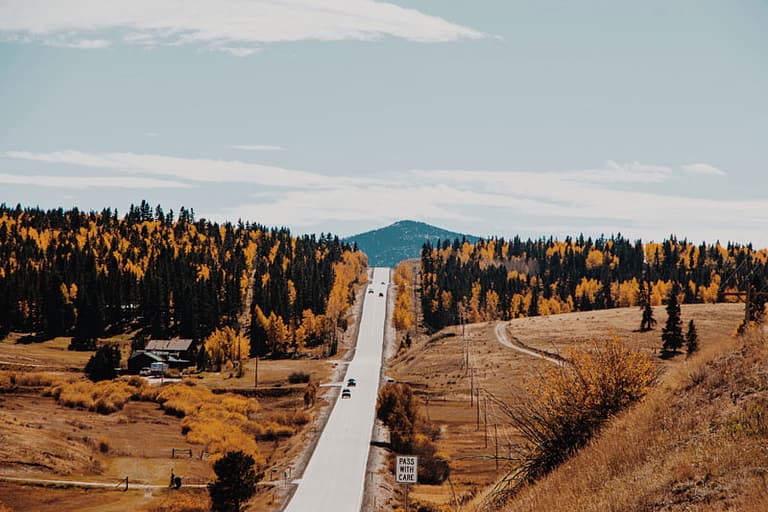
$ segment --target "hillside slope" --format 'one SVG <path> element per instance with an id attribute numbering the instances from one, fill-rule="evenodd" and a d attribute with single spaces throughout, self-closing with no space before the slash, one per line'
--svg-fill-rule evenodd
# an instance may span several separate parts
<path id="1" fill-rule="evenodd" d="M 765 449 L 768 438 L 768 350 L 764 334 L 754 334 L 742 339 L 724 338 L 685 363 L 669 370 L 658 387 L 640 403 L 612 421 L 590 445 L 543 480 L 524 490 L 503 508 L 504 512 L 537 510 L 560 511 L 684 511 L 768 510 L 768 493 L 766 489 L 768 454 Z"/>
<path id="2" fill-rule="evenodd" d="M 450 231 L 421 222 L 407 220 L 403 220 L 382 228 L 347 237 L 343 241 L 350 244 L 357 243 L 359 249 L 367 254 L 370 267 L 378 266 L 393 267 L 399 262 L 406 259 L 418 258 L 423 244 L 427 241 L 434 243 L 438 240 L 449 240 L 466 238 L 471 243 L 477 242 L 480 238 L 476 236 L 463 234 Z"/>

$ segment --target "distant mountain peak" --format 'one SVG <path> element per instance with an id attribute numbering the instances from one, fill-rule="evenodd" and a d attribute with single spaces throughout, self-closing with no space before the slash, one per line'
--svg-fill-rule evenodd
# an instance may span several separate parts
<path id="1" fill-rule="evenodd" d="M 440 240 L 465 238 L 472 242 L 476 242 L 481 237 L 454 232 L 420 221 L 404 219 L 395 222 L 387 226 L 345 238 L 344 241 L 350 243 L 357 243 L 358 247 L 369 256 L 369 266 L 384 266 L 393 267 L 402 260 L 419 257 L 423 244 L 427 241 L 434 242 Z"/>

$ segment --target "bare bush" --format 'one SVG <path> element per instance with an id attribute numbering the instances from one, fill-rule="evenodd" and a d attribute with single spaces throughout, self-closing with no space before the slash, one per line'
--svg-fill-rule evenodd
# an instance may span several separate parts
<path id="1" fill-rule="evenodd" d="M 608 418 L 646 394 L 657 380 L 659 373 L 658 369 L 647 355 L 627 350 L 621 341 L 615 338 L 611 341 L 603 343 L 594 342 L 589 350 L 572 350 L 569 354 L 570 364 L 548 370 L 531 384 L 530 397 L 518 404 L 510 405 L 497 400 L 498 405 L 524 440 L 518 449 L 513 468 L 499 483 L 492 497 L 501 498 L 517 491 L 520 485 L 532 482 L 549 473 L 585 444 Z"/>

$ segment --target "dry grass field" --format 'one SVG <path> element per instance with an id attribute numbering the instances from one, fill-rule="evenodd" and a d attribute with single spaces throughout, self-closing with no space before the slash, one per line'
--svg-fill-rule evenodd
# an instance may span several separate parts
<path id="1" fill-rule="evenodd" d="M 737 339 L 727 338 L 704 347 L 699 354 L 667 371 L 660 384 L 645 399 L 610 422 L 593 442 L 565 464 L 536 484 L 524 489 L 503 508 L 504 512 L 536 510 L 595 512 L 600 511 L 768 511 L 767 467 L 768 413 L 768 346 L 764 332 Z"/>
<path id="2" fill-rule="evenodd" d="M 68 337 L 42 342 L 25 343 L 22 335 L 12 334 L 0 342 L 0 371 L 6 376 L 16 374 L 19 386 L 0 395 L 0 502 L 14 510 L 34 510 L 43 512 L 143 510 L 161 512 L 179 507 L 167 488 L 171 471 L 188 483 L 203 484 L 213 477 L 210 460 L 201 460 L 201 446 L 189 443 L 182 433 L 182 419 L 165 413 L 156 403 L 129 401 L 122 410 L 107 415 L 66 407 L 44 393 L 47 387 L 34 385 L 39 381 L 82 379 L 82 369 L 92 353 L 67 351 Z M 259 404 L 259 418 L 269 421 L 296 411 L 305 411 L 303 394 L 306 384 L 291 384 L 287 378 L 293 373 L 306 373 L 314 383 L 329 383 L 350 344 L 351 332 L 333 359 L 318 359 L 319 348 L 311 351 L 308 357 L 288 360 L 258 360 L 258 389 L 254 392 Z M 310 423 L 295 426 L 294 436 L 257 440 L 258 453 L 264 457 L 265 480 L 249 507 L 261 511 L 279 510 L 288 490 L 284 484 L 285 470 L 299 464 L 316 431 L 315 420 L 328 401 L 322 397 L 332 388 L 320 387 L 317 404 L 309 410 Z M 253 393 L 256 359 L 246 362 L 244 375 L 238 378 L 230 372 L 192 374 L 183 378 L 218 392 Z M 24 484 L 2 481 L 2 477 L 114 483 L 115 489 L 83 489 L 63 484 Z M 116 484 L 126 476 L 131 484 L 147 484 L 161 487 L 149 490 L 138 489 L 122 492 Z M 205 504 L 208 496 L 194 497 L 201 491 L 183 488 L 174 495 L 191 493 L 191 501 Z M 190 448 L 193 455 L 171 457 L 173 448 Z M 126 349 L 131 345 L 128 336 L 112 339 Z"/>
<path id="3" fill-rule="evenodd" d="M 412 349 L 389 361 L 388 374 L 400 380 L 413 384 L 424 404 L 423 412 L 442 429 L 442 437 L 437 447 L 452 458 L 451 487 L 448 483 L 438 486 L 415 486 L 410 492 L 411 500 L 454 508 L 453 502 L 468 503 L 501 476 L 506 468 L 503 460 L 496 469 L 497 439 L 499 457 L 507 457 L 517 434 L 507 426 L 503 416 L 493 402 L 483 399 L 487 391 L 500 400 L 510 403 L 526 394 L 526 387 L 550 363 L 502 346 L 495 336 L 496 321 L 465 326 L 465 337 L 460 326 L 449 327 L 430 337 L 425 337 L 415 342 Z M 639 308 L 628 308 L 519 319 L 508 322 L 508 336 L 517 338 L 532 348 L 567 355 L 568 348 L 588 345 L 591 340 L 605 340 L 616 336 L 632 348 L 654 355 L 656 361 L 671 372 L 674 368 L 687 365 L 683 354 L 665 362 L 656 356 L 661 345 L 661 328 L 666 318 L 663 307 L 656 307 L 653 312 L 659 324 L 655 330 L 645 333 L 636 332 L 640 319 Z M 695 320 L 700 339 L 700 346 L 704 348 L 727 345 L 733 342 L 731 335 L 743 316 L 743 305 L 733 304 L 713 305 L 683 305 L 682 321 Z M 479 412 L 476 400 L 470 405 L 470 372 L 463 364 L 466 337 L 470 353 L 470 366 L 474 368 L 475 386 L 482 388 Z"/>

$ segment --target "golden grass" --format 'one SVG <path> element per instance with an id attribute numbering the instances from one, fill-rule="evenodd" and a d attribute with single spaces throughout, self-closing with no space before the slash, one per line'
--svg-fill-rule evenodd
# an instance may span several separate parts
<path id="1" fill-rule="evenodd" d="M 0 392 L 12 391 L 19 388 L 30 387 L 47 387 L 65 382 L 70 382 L 77 377 L 71 376 L 65 376 L 60 374 L 45 372 L 28 372 L 6 371 L 0 371 Z"/>
<path id="2" fill-rule="evenodd" d="M 174 492 L 170 495 L 165 497 L 143 510 L 147 512 L 209 512 L 211 504 L 207 492 L 186 493 L 182 492 Z"/>
<path id="3" fill-rule="evenodd" d="M 612 421 L 592 443 L 541 481 L 524 489 L 503 508 L 504 512 L 536 510 L 559 511 L 588 511 L 705 510 L 710 511 L 743 510 L 768 510 L 765 469 L 768 465 L 768 454 L 764 449 L 768 436 L 768 348 L 763 336 L 753 335 L 740 339 L 723 338 L 719 344 L 705 347 L 701 353 L 667 373 L 661 385 L 647 396 L 643 401 Z"/>

